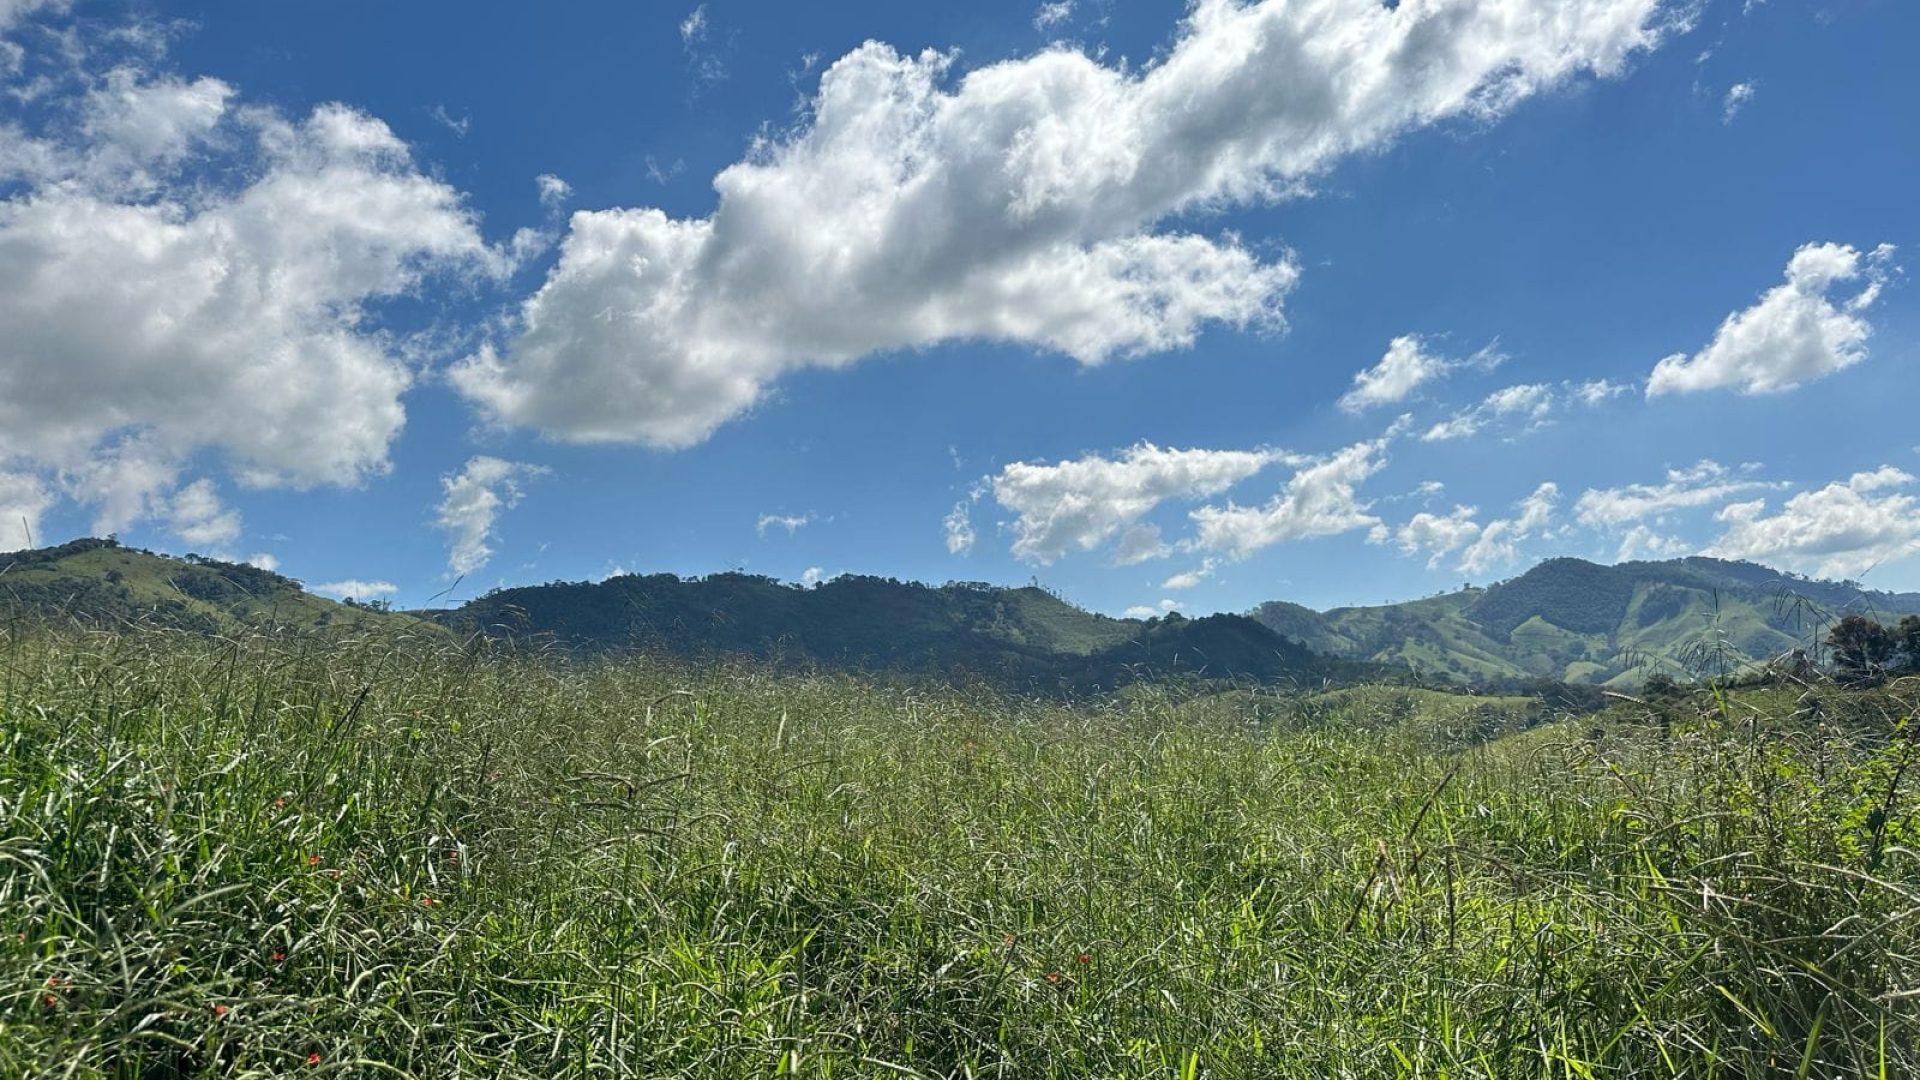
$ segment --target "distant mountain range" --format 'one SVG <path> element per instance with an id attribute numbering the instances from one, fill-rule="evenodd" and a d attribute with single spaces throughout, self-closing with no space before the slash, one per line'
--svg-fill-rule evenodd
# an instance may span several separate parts
<path id="1" fill-rule="evenodd" d="M 1826 625 L 1844 613 L 1869 613 L 1888 621 L 1920 612 L 1920 594 L 1874 593 L 1854 583 L 1809 580 L 1748 563 L 1699 558 L 1602 566 L 1576 559 L 1553 559 L 1503 583 L 1389 605 L 1316 610 L 1278 600 L 1247 614 L 1128 621 L 1088 612 L 1041 588 L 959 583 L 938 586 L 849 574 L 808 588 L 740 572 L 685 579 L 669 574 L 617 576 L 597 583 L 557 583 L 497 590 L 449 611 L 392 612 L 315 597 L 293 579 L 253 567 L 194 557 L 173 558 L 94 539 L 0 556 L 0 620 L 47 619 L 96 626 L 142 625 L 216 634 L 265 625 L 380 627 L 413 632 L 479 634 L 599 652 L 646 650 L 686 657 L 751 656 L 791 666 L 983 680 L 1021 689 L 1091 691 L 1149 678 L 1188 677 L 1285 684 L 1399 680 L 1495 689 L 1559 682 L 1625 686 L 1660 670 L 1682 675 L 1760 661 L 1818 642 Z"/>
<path id="2" fill-rule="evenodd" d="M 1605 566 L 1570 558 L 1547 560 L 1508 582 L 1395 604 L 1316 611 L 1280 600 L 1260 605 L 1251 615 L 1270 628 L 1322 654 L 1406 666 L 1424 678 L 1478 684 L 1533 678 L 1619 686 L 1636 684 L 1655 671 L 1694 676 L 1816 645 L 1831 622 L 1845 614 L 1867 614 L 1888 622 L 1920 611 L 1920 594 L 1870 591 L 1855 583 L 1811 580 L 1750 563 L 1696 557 Z"/>

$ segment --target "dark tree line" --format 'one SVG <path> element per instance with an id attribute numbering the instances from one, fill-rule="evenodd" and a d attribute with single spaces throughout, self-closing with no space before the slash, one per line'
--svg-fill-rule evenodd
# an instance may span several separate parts
<path id="1" fill-rule="evenodd" d="M 1907 615 L 1891 628 L 1865 616 L 1848 615 L 1832 628 L 1825 642 L 1830 652 L 1834 666 L 1841 675 L 1857 681 L 1876 681 L 1890 674 L 1920 673 L 1920 616 Z"/>

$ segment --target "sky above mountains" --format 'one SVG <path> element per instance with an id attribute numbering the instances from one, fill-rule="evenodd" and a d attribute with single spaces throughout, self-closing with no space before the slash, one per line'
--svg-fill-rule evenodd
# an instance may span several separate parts
<path id="1" fill-rule="evenodd" d="M 641 5 L 143 4 L 0 0 L 0 550 L 110 531 L 137 545 L 257 561 L 336 594 L 419 605 L 513 584 L 631 572 L 745 570 L 803 582 L 852 571 L 926 580 L 1041 581 L 1108 613 L 1238 610 L 1277 596 L 1323 606 L 1389 600 L 1508 577 L 1553 554 L 1611 560 L 1709 553 L 1892 589 L 1920 589 L 1920 308 L 1908 269 L 1920 247 L 1918 7 L 1898 0 L 1243 0 Z"/>

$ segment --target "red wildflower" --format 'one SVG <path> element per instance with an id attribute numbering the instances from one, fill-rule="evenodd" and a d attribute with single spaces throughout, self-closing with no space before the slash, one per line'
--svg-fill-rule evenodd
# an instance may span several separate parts
<path id="1" fill-rule="evenodd" d="M 1056 984 L 1061 981 L 1062 977 L 1060 973 L 1056 972 L 1051 972 L 1046 976 L 1047 982 Z"/>
<path id="2" fill-rule="evenodd" d="M 213 1007 L 213 1011 L 216 1017 L 224 1017 L 230 1011 L 228 1006 L 221 1004 L 217 1004 Z"/>
<path id="3" fill-rule="evenodd" d="M 50 993 L 43 996 L 43 1002 L 45 1007 L 52 1008 L 58 1005 L 58 999 L 56 995 Z"/>
<path id="4" fill-rule="evenodd" d="M 275 963 L 280 963 L 284 962 L 286 958 L 286 954 L 281 951 L 276 951 L 272 953 L 271 959 Z"/>
<path id="5" fill-rule="evenodd" d="M 1082 953 L 1077 956 L 1077 962 L 1084 965 L 1091 963 L 1092 957 L 1086 953 Z"/>
<path id="6" fill-rule="evenodd" d="M 306 1060 L 307 1066 L 315 1066 L 319 1065 L 322 1059 L 320 1054 L 316 1053 L 310 1053 Z"/>
<path id="7" fill-rule="evenodd" d="M 307 858 L 307 864 L 310 866 L 318 866 L 322 859 L 317 855 L 309 855 Z"/>
<path id="8" fill-rule="evenodd" d="M 431 896 L 423 896 L 420 901 L 422 906 L 427 907 L 433 906 L 435 902 Z"/>

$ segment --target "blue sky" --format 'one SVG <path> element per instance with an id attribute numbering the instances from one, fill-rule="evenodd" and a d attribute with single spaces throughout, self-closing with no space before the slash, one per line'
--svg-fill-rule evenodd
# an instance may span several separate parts
<path id="1" fill-rule="evenodd" d="M 1322 607 L 1398 599 L 1513 576 L 1541 558 L 1718 555 L 1920 590 L 1916 236 L 1920 8 L 1895 1 L 1482 0 L 1016 4 L 708 3 L 703 5 L 167 4 L 0 2 L 0 549 L 111 530 L 139 546 L 261 560 L 311 584 L 414 604 L 509 583 L 740 568 L 796 581 L 844 572 L 1049 585 L 1097 611 L 1238 610 L 1278 597 Z"/>

